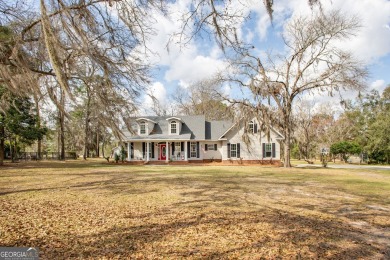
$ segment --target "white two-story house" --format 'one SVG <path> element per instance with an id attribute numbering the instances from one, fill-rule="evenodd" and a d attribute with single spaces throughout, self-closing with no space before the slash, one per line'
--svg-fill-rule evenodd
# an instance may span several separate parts
<path id="1" fill-rule="evenodd" d="M 127 161 L 144 163 L 156 161 L 167 162 L 210 162 L 247 163 L 276 164 L 280 163 L 280 140 L 284 139 L 280 133 L 272 129 L 267 137 L 264 132 L 259 130 L 259 123 L 254 119 L 249 122 L 240 124 L 229 121 L 206 121 L 204 116 L 146 116 L 144 117 L 130 118 L 131 121 L 132 133 L 125 131 L 122 139 L 127 156 Z M 246 141 L 244 142 L 244 133 L 246 133 Z"/>

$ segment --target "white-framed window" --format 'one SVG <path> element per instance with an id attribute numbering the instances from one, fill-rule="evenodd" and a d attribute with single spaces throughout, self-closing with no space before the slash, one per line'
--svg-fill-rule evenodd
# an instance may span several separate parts
<path id="1" fill-rule="evenodd" d="M 146 122 L 145 121 L 141 121 L 139 124 L 140 128 L 140 134 L 143 135 L 141 134 L 146 134 Z"/>
<path id="2" fill-rule="evenodd" d="M 177 125 L 176 121 L 171 121 L 170 125 L 171 133 L 172 134 L 176 134 L 177 132 Z"/>
<path id="3" fill-rule="evenodd" d="M 192 158 L 196 158 L 197 156 L 197 143 L 195 142 L 190 142 L 190 157 Z"/>
<path id="4" fill-rule="evenodd" d="M 149 144 L 149 158 L 153 158 L 152 151 L 152 142 L 149 142 L 148 146 Z"/>
<path id="5" fill-rule="evenodd" d="M 207 144 L 207 150 L 215 150 L 215 144 Z"/>
<path id="6" fill-rule="evenodd" d="M 248 128 L 249 132 L 250 133 L 254 133 L 254 123 L 255 122 L 251 121 L 249 123 L 249 130 Z"/>
<path id="7" fill-rule="evenodd" d="M 181 152 L 181 142 L 175 142 L 174 144 L 175 148 L 175 152 L 174 150 L 175 156 L 179 156 Z"/>
<path id="8" fill-rule="evenodd" d="M 265 143 L 265 157 L 272 157 L 272 143 Z"/>
<path id="9" fill-rule="evenodd" d="M 237 157 L 237 144 L 230 144 L 230 155 L 231 159 L 233 156 L 233 158 Z"/>

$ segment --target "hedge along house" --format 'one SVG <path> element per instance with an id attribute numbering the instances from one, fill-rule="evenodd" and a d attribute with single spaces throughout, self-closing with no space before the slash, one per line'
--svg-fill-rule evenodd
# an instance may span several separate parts
<path id="1" fill-rule="evenodd" d="M 276 164 L 280 162 L 280 145 L 279 141 L 283 139 L 283 136 L 272 128 L 268 139 L 263 132 L 259 131 L 258 123 L 255 119 L 246 124 L 239 125 L 229 121 L 206 121 L 205 116 L 201 116 L 179 116 L 169 117 L 153 116 L 130 118 L 132 130 L 133 134 L 127 131 L 124 134 L 122 139 L 127 156 L 127 161 L 135 163 L 162 162 L 181 162 L 185 163 L 192 162 L 208 162 L 251 163 Z M 248 133 L 249 142 L 243 142 L 244 131 Z"/>

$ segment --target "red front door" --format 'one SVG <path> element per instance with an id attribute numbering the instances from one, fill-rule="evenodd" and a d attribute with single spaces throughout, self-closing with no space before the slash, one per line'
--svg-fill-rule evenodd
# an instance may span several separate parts
<path id="1" fill-rule="evenodd" d="M 166 144 L 161 144 L 160 147 L 160 155 L 159 159 L 162 160 L 166 160 Z"/>

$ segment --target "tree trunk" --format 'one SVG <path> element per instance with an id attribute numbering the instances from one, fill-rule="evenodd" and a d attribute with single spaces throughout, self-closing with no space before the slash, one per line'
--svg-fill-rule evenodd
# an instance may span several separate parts
<path id="1" fill-rule="evenodd" d="M 97 121 L 96 137 L 96 157 L 98 157 L 99 159 L 100 155 L 100 150 L 99 141 L 100 143 L 99 136 L 99 125 Z"/>
<path id="2" fill-rule="evenodd" d="M 59 114 L 60 132 L 60 139 L 61 147 L 60 156 L 60 160 L 65 160 L 65 131 L 64 122 L 65 116 L 63 111 L 59 110 Z M 64 110 L 65 108 L 65 94 L 63 90 L 60 90 L 61 94 L 61 105 Z"/>
<path id="3" fill-rule="evenodd" d="M 88 156 L 88 140 L 89 130 L 90 112 L 90 103 L 91 99 L 90 94 L 88 87 L 86 88 L 87 92 L 87 99 L 85 120 L 85 124 L 84 141 L 84 149 L 83 158 L 85 161 Z"/>
<path id="4" fill-rule="evenodd" d="M 60 128 L 60 135 L 61 149 L 60 158 L 61 160 L 65 160 L 65 142 L 64 125 L 64 117 L 63 113 L 61 113 Z"/>
<path id="5" fill-rule="evenodd" d="M 101 148 L 102 152 L 102 157 L 105 158 L 104 145 L 105 147 L 105 137 L 103 134 L 102 146 L 102 150 Z"/>
<path id="6" fill-rule="evenodd" d="M 283 115 L 284 121 L 284 132 L 285 136 L 284 143 L 284 167 L 287 168 L 291 167 L 290 156 L 290 151 L 291 131 L 291 110 L 292 112 L 291 105 L 291 101 L 289 100 L 286 108 L 284 111 L 284 117 Z M 287 98 L 286 98 L 287 100 L 289 99 Z"/>
<path id="7" fill-rule="evenodd" d="M 88 141 L 89 125 L 89 110 L 87 109 L 85 122 L 85 126 L 84 141 L 84 148 L 83 159 L 86 160 L 88 155 Z"/>
<path id="8" fill-rule="evenodd" d="M 16 138 L 15 138 L 13 143 L 13 145 L 11 140 L 10 144 L 11 158 L 13 163 L 17 162 L 16 161 L 15 158 L 16 160 L 17 150 L 17 145 Z"/>
<path id="9" fill-rule="evenodd" d="M 5 151 L 4 142 L 5 134 L 5 130 L 3 125 L 0 125 L 0 166 L 4 164 L 4 149 Z"/>
<path id="10" fill-rule="evenodd" d="M 284 147 L 284 167 L 286 168 L 291 167 L 290 158 L 290 138 L 291 140 L 290 126 L 286 126 L 285 132 Z"/>
<path id="11" fill-rule="evenodd" d="M 37 144 L 37 159 L 40 160 L 41 160 L 42 148 L 42 140 L 40 139 L 38 139 Z"/>
<path id="12" fill-rule="evenodd" d="M 10 153 L 11 161 L 14 162 L 14 157 L 13 146 L 12 139 L 10 136 L 9 141 L 9 143 L 10 147 L 9 145 Z"/>
<path id="13" fill-rule="evenodd" d="M 38 129 L 42 128 L 41 127 L 40 113 L 39 104 L 39 100 L 37 96 L 35 94 L 34 96 L 35 102 L 37 114 L 37 120 L 36 124 Z M 42 139 L 40 138 L 38 138 L 37 143 L 37 159 L 39 160 L 41 159 Z"/>

